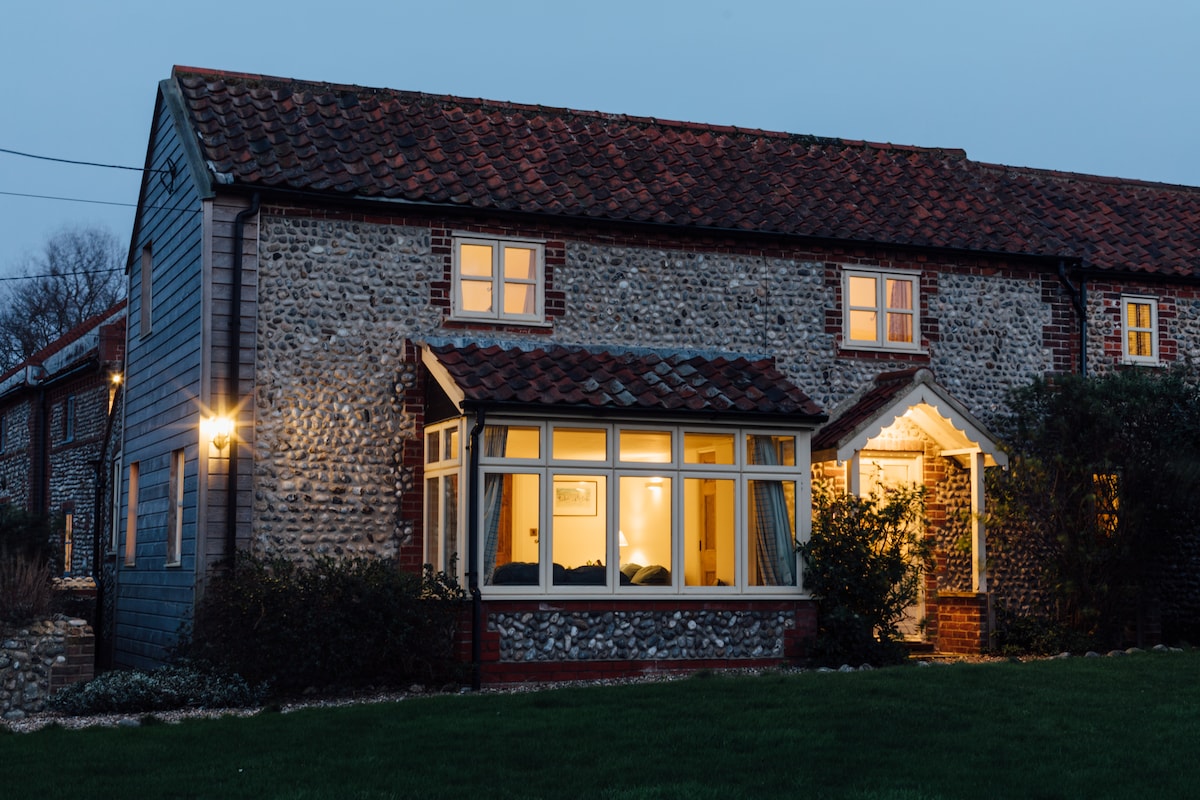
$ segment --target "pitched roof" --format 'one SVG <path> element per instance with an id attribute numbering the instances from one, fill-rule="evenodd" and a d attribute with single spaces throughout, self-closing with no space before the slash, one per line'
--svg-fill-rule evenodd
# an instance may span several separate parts
<path id="1" fill-rule="evenodd" d="M 92 348 L 97 346 L 99 341 L 98 331 L 101 327 L 123 319 L 125 314 L 127 300 L 123 298 L 110 307 L 80 322 L 61 336 L 17 365 L 0 374 L 0 392 L 6 390 L 14 377 L 28 372 L 30 368 L 44 368 L 45 372 L 52 374 L 64 367 L 75 363 L 76 359 L 88 356 Z"/>
<path id="2" fill-rule="evenodd" d="M 973 162 L 963 151 L 899 146 L 381 89 L 177 67 L 167 87 L 176 86 L 203 155 L 221 184 L 618 221 L 678 225 L 857 241 L 1074 258 L 1093 268 L 1191 276 L 1200 276 L 1200 189 Z"/>
<path id="3" fill-rule="evenodd" d="M 869 384 L 834 410 L 828 423 L 812 436 L 811 447 L 814 461 L 831 460 L 846 461 L 901 416 L 907 416 L 942 448 L 959 458 L 967 451 L 977 450 L 983 452 L 987 465 L 1006 464 L 1007 460 L 996 439 L 968 410 L 935 381 L 932 373 L 926 368 L 916 367 L 893 372 L 881 373 Z"/>
<path id="4" fill-rule="evenodd" d="M 619 412 L 666 412 L 689 415 L 749 415 L 794 416 L 797 422 L 819 422 L 825 418 L 819 407 L 775 368 L 773 359 L 751 359 L 739 356 L 616 352 L 561 346 L 531 349 L 494 345 L 444 343 L 427 346 L 428 353 L 436 360 L 435 376 L 440 366 L 465 404 L 553 407 L 563 410 L 603 410 Z"/>

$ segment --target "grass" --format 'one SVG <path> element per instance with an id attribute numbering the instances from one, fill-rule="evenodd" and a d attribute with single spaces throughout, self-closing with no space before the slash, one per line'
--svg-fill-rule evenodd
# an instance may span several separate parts
<path id="1" fill-rule="evenodd" d="M 1192 797 L 1200 783 L 1200 651 L 1117 658 L 896 668 L 862 673 L 779 673 L 753 677 L 698 676 L 671 683 L 557 689 L 527 694 L 429 697 L 394 703 L 129 728 L 47 729 L 31 734 L 0 734 L 5 797 L 339 798 L 599 798 L 610 800 L 795 797 L 864 800 L 939 800 L 946 798 Z"/>

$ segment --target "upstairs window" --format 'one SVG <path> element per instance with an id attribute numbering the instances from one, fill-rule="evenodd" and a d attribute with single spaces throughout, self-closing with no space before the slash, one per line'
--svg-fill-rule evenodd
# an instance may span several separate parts
<path id="1" fill-rule="evenodd" d="M 76 397 L 73 395 L 68 395 L 64 402 L 63 409 L 63 438 L 64 442 L 72 442 L 75 438 L 76 416 Z"/>
<path id="2" fill-rule="evenodd" d="M 919 275 L 915 273 L 896 273 L 869 271 L 845 271 L 843 277 L 844 321 L 844 345 L 851 348 L 899 350 L 917 350 L 919 345 Z"/>
<path id="3" fill-rule="evenodd" d="M 1137 364 L 1159 364 L 1157 301 L 1153 298 L 1125 296 L 1122 300 L 1123 334 L 1123 359 L 1126 363 Z"/>
<path id="4" fill-rule="evenodd" d="M 544 248 L 542 244 L 523 241 L 473 238 L 455 239 L 453 273 L 453 302 L 452 315 L 455 319 L 539 323 L 544 321 Z"/>

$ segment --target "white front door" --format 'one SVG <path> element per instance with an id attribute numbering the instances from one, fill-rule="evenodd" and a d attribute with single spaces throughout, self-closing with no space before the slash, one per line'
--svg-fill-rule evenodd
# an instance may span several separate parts
<path id="1" fill-rule="evenodd" d="M 922 455 L 918 454 L 891 454 L 884 456 L 868 455 L 864 453 L 860 457 L 860 473 L 859 478 L 860 496 L 866 497 L 872 494 L 882 494 L 883 490 L 904 487 L 921 486 L 923 479 Z M 925 617 L 925 591 L 923 575 L 919 580 L 917 597 L 914 603 L 907 608 L 899 626 L 902 636 L 908 641 L 923 641 L 925 637 L 921 624 Z"/>

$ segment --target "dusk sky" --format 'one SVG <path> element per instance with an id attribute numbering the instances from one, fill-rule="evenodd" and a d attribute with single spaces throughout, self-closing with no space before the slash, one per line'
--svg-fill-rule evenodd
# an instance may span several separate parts
<path id="1" fill-rule="evenodd" d="M 1199 186 L 1200 76 L 1200 4 L 1190 0 L 1012 0 L 1008 2 L 843 0 L 838 2 L 619 0 L 581 4 L 567 0 L 335 2 L 69 2 L 43 0 L 6 6 L 0 94 L 0 148 L 44 157 L 140 168 L 144 160 L 157 82 L 181 65 L 843 138 L 963 149 L 972 160 Z M 137 171 L 65 164 L 0 152 L 0 277 L 11 275 L 53 233 L 65 226 L 100 225 L 128 243 L 139 179 Z"/>

